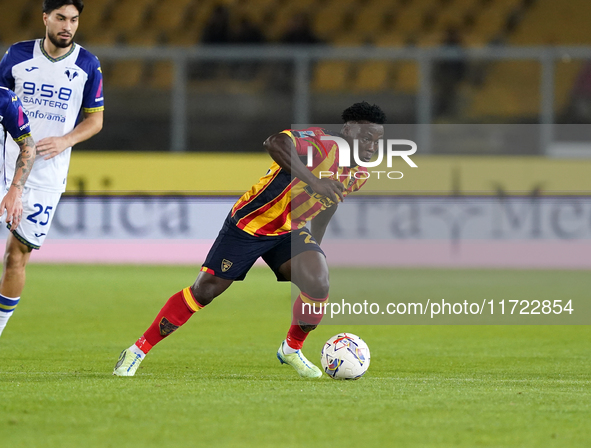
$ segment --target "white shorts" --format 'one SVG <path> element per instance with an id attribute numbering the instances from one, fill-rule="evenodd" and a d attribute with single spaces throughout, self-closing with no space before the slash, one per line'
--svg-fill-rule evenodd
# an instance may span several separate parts
<path id="1" fill-rule="evenodd" d="M 39 249 L 43 243 L 51 225 L 57 206 L 61 197 L 61 193 L 48 192 L 25 187 L 22 194 L 23 212 L 22 219 L 16 230 L 12 232 L 16 239 L 27 246 L 33 249 Z M 8 229 L 13 230 L 8 223 Z M 3 194 L 6 195 L 7 191 L 6 189 Z"/>

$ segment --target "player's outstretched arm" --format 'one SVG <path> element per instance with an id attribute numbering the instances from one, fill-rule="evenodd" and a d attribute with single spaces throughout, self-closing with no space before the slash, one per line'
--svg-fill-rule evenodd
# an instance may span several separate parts
<path id="1" fill-rule="evenodd" d="M 313 218 L 310 224 L 310 230 L 312 235 L 318 244 L 321 244 L 324 235 L 327 227 L 338 207 L 338 204 L 334 204 L 334 205 L 320 212 L 317 216 Z"/>
<path id="2" fill-rule="evenodd" d="M 287 134 L 283 133 L 274 134 L 267 138 L 263 145 L 272 158 L 280 167 L 309 185 L 315 192 L 329 198 L 335 203 L 344 199 L 342 192 L 344 188 L 343 184 L 332 179 L 325 178 L 319 179 L 307 168 L 301 160 L 291 139 Z"/>
<path id="3" fill-rule="evenodd" d="M 89 113 L 85 113 L 84 118 L 71 132 L 61 137 L 48 137 L 40 140 L 37 144 L 37 150 L 39 154 L 43 156 L 46 160 L 55 157 L 66 149 L 86 140 L 97 134 L 102 129 L 103 123 L 103 111 Z"/>
<path id="4" fill-rule="evenodd" d="M 0 204 L 0 215 L 6 210 L 7 214 L 6 221 L 11 223 L 11 226 L 14 230 L 19 225 L 22 215 L 23 210 L 22 201 L 22 193 L 27 179 L 34 163 L 36 151 L 34 140 L 31 136 L 28 136 L 17 142 L 20 148 L 20 153 L 16 162 L 16 167 L 12 183 L 7 193 Z"/>

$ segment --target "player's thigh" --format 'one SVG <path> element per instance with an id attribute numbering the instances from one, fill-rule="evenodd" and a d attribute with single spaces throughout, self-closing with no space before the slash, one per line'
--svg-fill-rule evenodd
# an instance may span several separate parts
<path id="1" fill-rule="evenodd" d="M 244 280 L 247 274 L 258 258 L 265 253 L 277 243 L 272 238 L 256 237 L 245 232 L 237 228 L 235 224 L 231 222 L 230 218 L 227 218 L 208 254 L 201 270 L 216 277 L 227 280 L 236 281 Z"/>
<path id="2" fill-rule="evenodd" d="M 313 297 L 318 298 L 322 298 L 328 296 L 329 290 L 329 271 L 326 259 L 323 253 L 316 251 L 305 251 L 295 256 L 281 267 L 283 275 L 289 275 L 291 282 L 295 284 L 300 290 Z"/>
<path id="3" fill-rule="evenodd" d="M 307 228 L 303 228 L 292 232 L 290 237 L 289 246 L 289 259 L 282 262 L 278 268 L 279 275 L 286 279 L 293 282 L 299 289 L 314 297 L 322 298 L 328 296 L 329 278 L 329 272 L 325 254 L 315 240 Z"/>
<path id="4" fill-rule="evenodd" d="M 278 281 L 292 281 L 291 260 L 295 257 L 304 252 L 312 251 L 320 253 L 324 257 L 324 253 L 307 228 L 292 231 L 288 234 L 277 236 L 277 243 L 265 253 L 262 256 L 263 259 L 274 272 Z"/>
<path id="5" fill-rule="evenodd" d="M 23 215 L 21 221 L 16 229 L 11 229 L 15 238 L 23 244 L 33 249 L 39 249 L 43 243 L 48 233 L 55 214 L 55 211 L 61 197 L 61 193 L 46 192 L 25 187 L 22 198 L 23 206 Z"/>

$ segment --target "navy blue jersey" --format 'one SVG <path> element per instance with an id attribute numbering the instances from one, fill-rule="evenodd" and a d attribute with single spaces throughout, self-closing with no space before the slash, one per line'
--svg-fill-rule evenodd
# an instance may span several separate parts
<path id="1" fill-rule="evenodd" d="M 10 137 L 17 143 L 23 140 L 31 134 L 28 118 L 24 112 L 22 103 L 14 92 L 4 87 L 0 87 L 0 147 L 1 153 L 0 155 L 1 179 L 3 186 L 7 187 L 6 164 L 6 140 Z M 10 179 L 14 173 L 9 173 Z"/>

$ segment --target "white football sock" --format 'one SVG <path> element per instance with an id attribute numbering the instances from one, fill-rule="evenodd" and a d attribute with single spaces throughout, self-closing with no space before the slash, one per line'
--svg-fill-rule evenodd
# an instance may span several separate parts
<path id="1" fill-rule="evenodd" d="M 20 297 L 15 298 L 11 298 L 0 295 L 0 336 L 6 326 L 9 319 L 12 315 L 20 299 Z"/>
<path id="2" fill-rule="evenodd" d="M 288 344 L 286 340 L 284 340 L 283 343 L 283 350 L 284 354 L 292 354 L 297 352 L 299 350 L 291 348 Z"/>
<path id="3" fill-rule="evenodd" d="M 143 351 L 134 344 L 129 348 L 130 351 L 139 356 L 142 360 L 146 355 Z"/>

